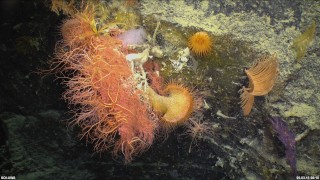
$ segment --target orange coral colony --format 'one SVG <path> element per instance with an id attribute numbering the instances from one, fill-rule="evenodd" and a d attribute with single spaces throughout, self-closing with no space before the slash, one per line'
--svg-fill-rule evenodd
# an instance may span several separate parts
<path id="1" fill-rule="evenodd" d="M 112 150 L 114 156 L 122 153 L 126 162 L 130 162 L 134 156 L 148 149 L 154 139 L 154 122 L 150 120 L 148 102 L 142 100 L 143 92 L 136 88 L 136 83 L 133 79 L 133 73 L 130 66 L 126 60 L 120 41 L 109 34 L 102 35 L 97 32 L 94 21 L 94 15 L 87 16 L 86 9 L 75 14 L 71 14 L 71 18 L 65 21 L 61 28 L 63 39 L 57 43 L 55 57 L 51 63 L 51 68 L 57 72 L 64 80 L 63 82 L 67 88 L 63 96 L 73 108 L 74 117 L 71 125 L 78 125 L 81 129 L 81 137 L 92 143 L 96 152 L 102 152 L 108 150 Z"/>
<path id="2" fill-rule="evenodd" d="M 254 101 L 254 96 L 262 96 L 268 94 L 272 89 L 275 83 L 277 75 L 278 75 L 278 63 L 276 55 L 275 54 L 271 56 L 264 57 L 255 63 L 252 67 L 245 71 L 249 79 L 249 84 L 248 88 L 244 87 L 239 91 L 243 94 L 241 94 L 241 108 L 242 106 L 244 116 L 248 116 L 251 111 Z"/>
<path id="3" fill-rule="evenodd" d="M 168 127 L 172 127 L 178 124 L 180 124 L 187 120 L 193 111 L 194 109 L 193 105 L 194 103 L 194 99 L 192 95 L 187 88 L 183 87 L 183 86 L 172 83 L 171 83 L 164 89 L 164 93 L 168 96 L 161 96 L 156 93 L 153 89 L 149 87 L 148 90 L 149 96 L 152 106 L 154 110 L 155 111 L 162 114 L 163 115 L 161 119 Z"/>
<path id="4" fill-rule="evenodd" d="M 206 32 L 200 31 L 202 32 L 198 32 L 191 36 L 188 43 L 188 47 L 192 50 L 191 51 L 197 55 L 204 56 L 210 53 L 212 49 L 212 40 L 208 33 Z"/>

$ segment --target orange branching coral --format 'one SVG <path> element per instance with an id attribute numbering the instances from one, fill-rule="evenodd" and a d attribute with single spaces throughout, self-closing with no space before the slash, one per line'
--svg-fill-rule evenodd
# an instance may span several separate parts
<path id="1" fill-rule="evenodd" d="M 198 32 L 196 33 L 190 37 L 189 41 L 188 46 L 191 50 L 191 51 L 197 55 L 204 56 L 210 53 L 212 49 L 212 40 L 208 33 L 204 32 Z"/>
<path id="2" fill-rule="evenodd" d="M 84 39 L 88 38 L 94 34 L 93 30 L 91 28 L 90 24 L 84 22 L 77 18 L 73 18 L 71 19 L 65 20 L 61 27 L 61 33 L 64 41 L 67 45 L 72 46 L 80 46 L 86 43 L 88 43 L 88 41 Z"/>
<path id="3" fill-rule="evenodd" d="M 100 23 L 105 21 L 106 17 L 101 17 L 101 13 L 105 16 L 106 12 L 105 8 L 101 8 L 97 10 L 95 1 L 89 1 L 86 3 L 82 2 L 81 5 L 80 10 L 75 11 L 69 14 L 71 17 L 65 20 L 61 27 L 61 33 L 65 42 L 70 46 L 79 46 L 89 42 L 86 40 L 93 36 L 104 35 L 109 35 L 113 36 L 118 33 L 123 31 L 118 28 L 117 23 L 104 23 L 106 24 Z M 96 16 L 100 20 L 96 21 Z M 79 45 L 79 43 L 83 43 L 81 44 Z M 101 7 L 103 6 L 98 6 Z"/>
<path id="4" fill-rule="evenodd" d="M 79 125 L 82 130 L 81 137 L 94 144 L 94 148 L 96 152 L 100 152 L 111 149 L 114 155 L 121 153 L 124 155 L 126 162 L 130 162 L 134 156 L 146 150 L 152 144 L 154 137 L 154 122 L 150 120 L 148 104 L 143 97 L 143 92 L 137 89 L 130 66 L 121 50 L 122 49 L 121 42 L 116 38 L 109 36 L 104 36 L 97 34 L 91 34 L 92 30 L 90 22 L 74 16 L 73 19 L 67 20 L 62 28 L 62 34 L 64 39 L 57 44 L 56 49 L 56 56 L 51 63 L 51 67 L 61 73 L 67 88 L 64 97 L 73 108 L 74 117 L 71 123 L 73 125 Z"/>
<path id="5" fill-rule="evenodd" d="M 83 5 L 84 7 L 79 11 L 71 15 L 71 18 L 65 20 L 61 27 L 61 33 L 65 42 L 70 46 L 79 46 L 83 45 L 89 41 L 87 40 L 93 36 L 98 35 L 104 30 L 105 26 L 103 27 L 98 26 L 96 21 L 95 18 L 95 12 L 94 5 L 90 4 L 86 4 L 88 5 Z"/>
<path id="6" fill-rule="evenodd" d="M 270 92 L 273 87 L 276 80 L 276 78 L 278 74 L 278 63 L 276 55 L 275 54 L 273 55 L 268 57 L 264 57 L 255 63 L 250 69 L 246 70 L 245 71 L 249 79 L 249 87 L 247 88 L 243 87 L 240 91 L 242 93 L 240 97 L 241 97 L 241 106 L 243 110 L 243 114 L 246 116 L 250 114 L 254 101 L 254 96 L 261 96 L 265 95 Z"/>
<path id="7" fill-rule="evenodd" d="M 194 109 L 194 99 L 192 95 L 187 88 L 183 87 L 183 86 L 172 83 L 171 83 L 164 89 L 163 93 L 164 91 L 165 96 L 161 96 L 156 93 L 153 89 L 149 87 L 148 90 L 149 96 L 152 106 L 154 110 L 155 111 L 162 114 L 163 115 L 161 119 L 165 126 L 170 127 L 172 127 L 182 123 L 187 120 L 193 111 Z"/>

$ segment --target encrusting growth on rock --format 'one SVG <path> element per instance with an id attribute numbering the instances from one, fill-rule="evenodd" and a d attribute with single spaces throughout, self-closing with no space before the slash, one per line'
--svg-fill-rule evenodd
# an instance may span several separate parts
<path id="1" fill-rule="evenodd" d="M 242 93 L 240 97 L 241 97 L 241 108 L 242 106 L 244 116 L 248 116 L 251 111 L 254 101 L 254 96 L 263 96 L 269 93 L 272 89 L 275 83 L 277 75 L 278 75 L 278 61 L 276 56 L 275 54 L 273 55 L 264 57 L 258 61 L 250 68 L 246 70 L 245 71 L 249 79 L 249 84 L 248 88 L 244 87 L 239 91 Z"/>

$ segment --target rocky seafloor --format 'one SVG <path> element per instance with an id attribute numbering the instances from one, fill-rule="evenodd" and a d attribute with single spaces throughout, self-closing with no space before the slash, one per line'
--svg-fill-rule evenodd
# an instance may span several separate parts
<path id="1" fill-rule="evenodd" d="M 55 42 L 59 39 L 57 29 L 63 18 L 51 12 L 48 1 L 16 1 L 12 4 L 4 4 L 7 8 L 3 11 L 1 45 L 0 74 L 1 78 L 0 99 L 0 175 L 15 176 L 19 179 L 102 179 L 108 177 L 115 179 L 232 179 L 292 179 L 292 169 L 286 161 L 286 149 L 272 127 L 269 118 L 273 116 L 280 116 L 288 125 L 288 129 L 296 135 L 296 150 L 297 176 L 320 176 L 320 118 L 319 33 L 320 1 L 289 1 L 279 0 L 270 2 L 266 1 L 199 1 L 195 0 L 175 1 L 140 0 L 137 9 L 142 18 L 143 26 L 151 35 L 157 22 L 161 23 L 157 36 L 157 40 L 166 55 L 161 61 L 163 75 L 181 78 L 191 84 L 196 84 L 206 103 L 206 109 L 194 113 L 193 117 L 206 121 L 215 129 L 214 135 L 203 136 L 190 148 L 191 139 L 181 135 L 184 131 L 183 126 L 171 133 L 166 141 L 158 141 L 146 152 L 129 164 L 125 164 L 119 159 L 112 158 L 110 154 L 93 154 L 91 145 L 77 138 L 77 128 L 67 127 L 68 107 L 61 97 L 64 88 L 54 76 L 39 74 L 39 69 L 46 67 L 47 60 L 52 56 Z M 277 54 L 280 66 L 277 83 L 268 96 L 256 98 L 256 103 L 249 117 L 242 117 L 238 90 L 247 82 L 243 69 L 250 66 L 253 61 L 265 54 Z M 196 31 L 208 31 L 214 38 L 214 58 L 194 58 L 192 62 L 198 65 L 183 64 L 181 68 L 168 71 L 172 67 L 177 51 L 184 49 L 189 35 Z M 313 19 L 317 25 L 314 41 L 301 61 L 296 61 L 296 53 L 291 47 L 294 40 L 309 27 Z M 222 116 L 220 112 L 229 117 Z"/>

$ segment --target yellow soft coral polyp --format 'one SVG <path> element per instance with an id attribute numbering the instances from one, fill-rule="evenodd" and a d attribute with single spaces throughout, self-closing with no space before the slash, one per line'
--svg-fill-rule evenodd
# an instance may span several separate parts
<path id="1" fill-rule="evenodd" d="M 148 90 L 149 98 L 154 111 L 159 113 L 163 115 L 161 119 L 162 122 L 171 127 L 182 123 L 186 121 L 190 116 L 194 109 L 194 99 L 192 95 L 188 89 L 180 85 L 175 84 L 171 83 L 173 84 L 169 84 L 165 89 L 164 92 L 167 96 L 162 96 L 157 94 L 153 89 L 149 87 Z"/>

